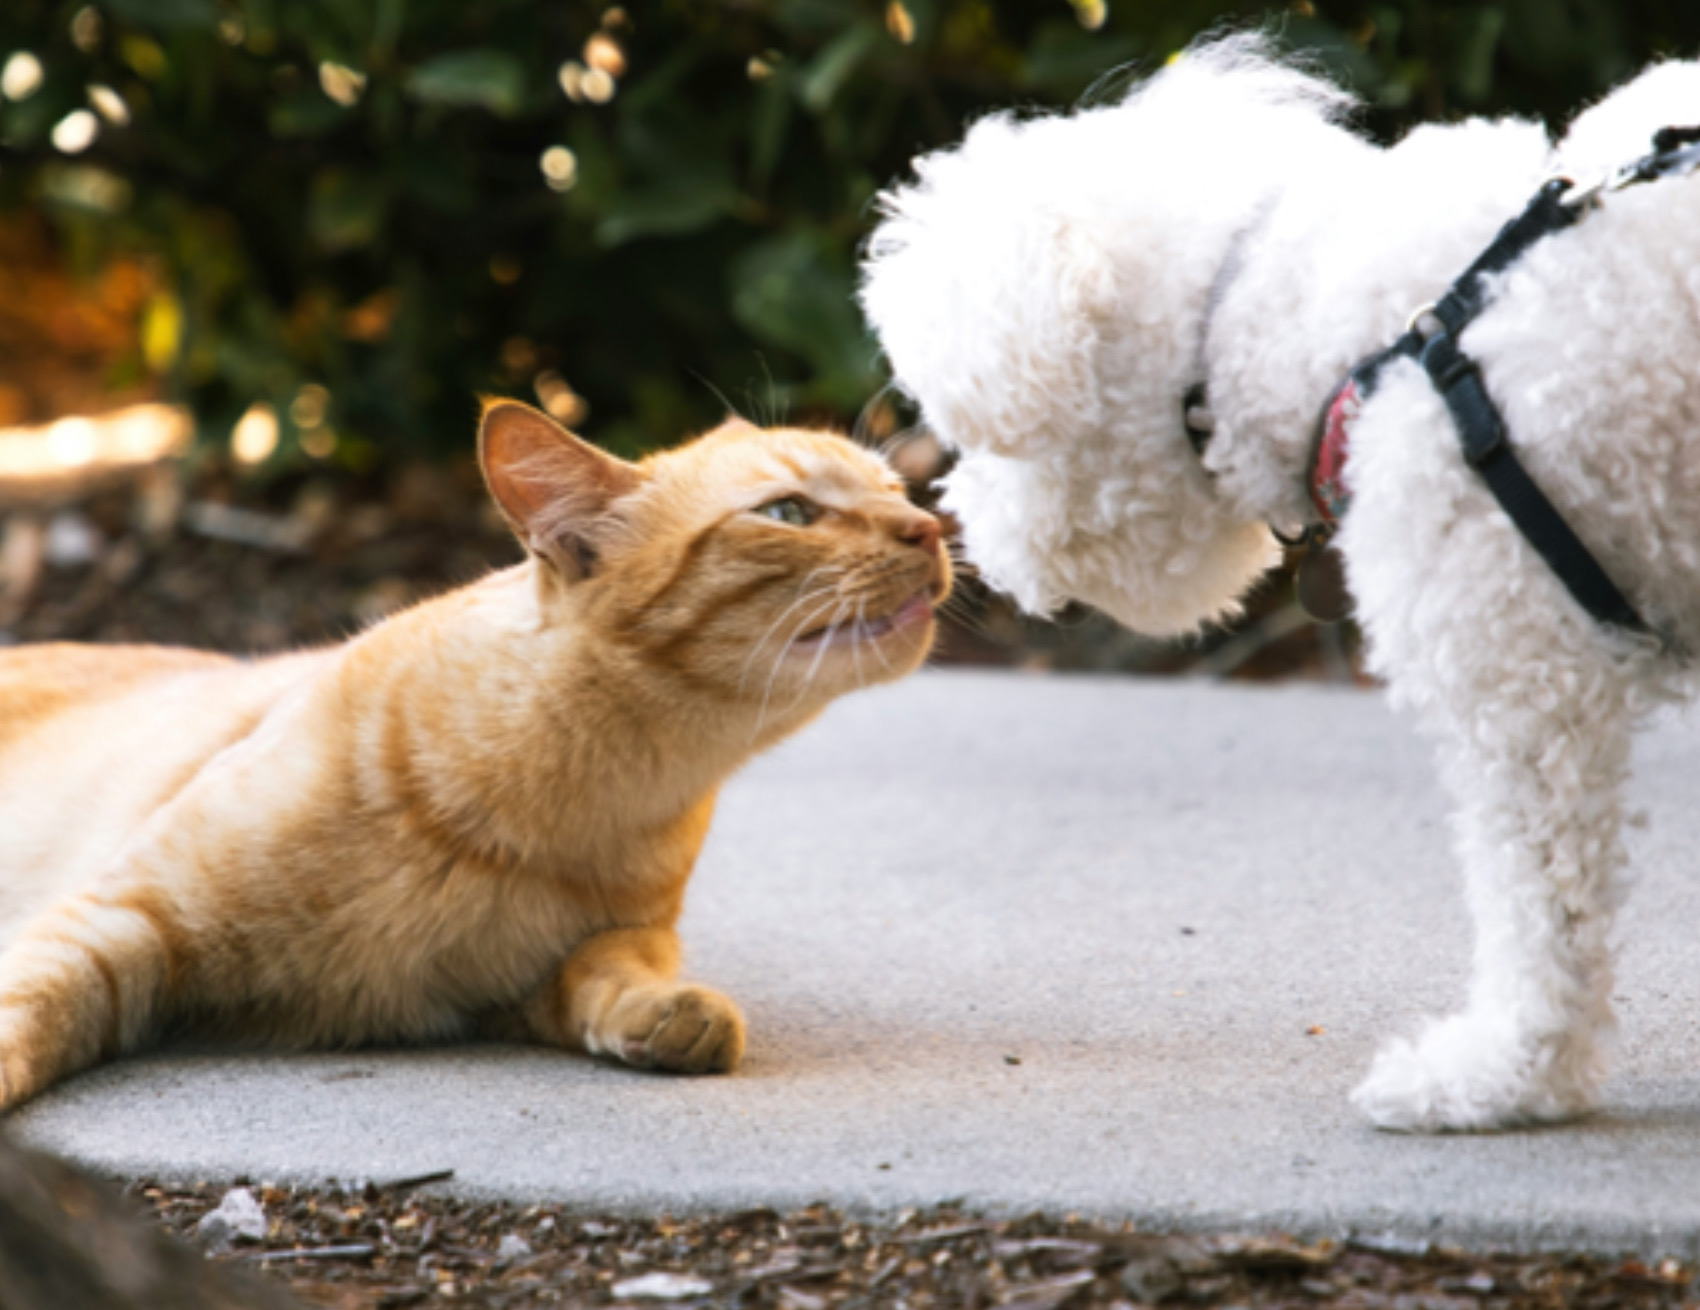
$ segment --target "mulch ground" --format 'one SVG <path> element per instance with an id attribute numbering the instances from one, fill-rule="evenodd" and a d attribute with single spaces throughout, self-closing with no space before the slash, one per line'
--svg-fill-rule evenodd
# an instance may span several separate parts
<path id="1" fill-rule="evenodd" d="M 1003 1307 L 1007 1310 L 1054 1310 L 1153 1305 L 1493 1310 L 1529 1307 L 1675 1307 L 1695 1304 L 1694 1268 L 1672 1260 L 1650 1267 L 1635 1260 L 1479 1255 L 1441 1249 L 1393 1250 L 1366 1244 L 1304 1244 L 1280 1237 L 1190 1237 L 1147 1234 L 1060 1217 L 1033 1216 L 999 1224 L 945 1208 L 868 1222 L 819 1206 L 783 1216 L 768 1209 L 682 1219 L 609 1217 L 558 1206 L 475 1205 L 444 1198 L 428 1184 L 404 1183 L 347 1191 L 251 1186 L 265 1213 L 266 1237 L 229 1244 L 214 1237 L 215 1259 L 259 1269 L 311 1304 L 345 1310 L 447 1304 L 499 1308 L 618 1305 L 739 1307 L 743 1310 L 822 1310 L 852 1307 Z M 140 1180 L 128 1188 L 166 1227 L 192 1242 L 209 1243 L 201 1221 L 226 1195 L 219 1187 L 174 1188 Z"/>

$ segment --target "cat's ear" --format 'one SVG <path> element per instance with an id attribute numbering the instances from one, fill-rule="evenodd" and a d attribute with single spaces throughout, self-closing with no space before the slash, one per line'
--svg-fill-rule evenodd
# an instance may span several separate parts
<path id="1" fill-rule="evenodd" d="M 570 581 L 589 576 L 596 568 L 602 542 L 611 525 L 610 512 L 615 502 L 638 488 L 642 478 L 635 467 L 583 441 L 539 411 L 513 400 L 485 401 L 478 442 L 480 463 L 490 492 L 521 543 Z"/>

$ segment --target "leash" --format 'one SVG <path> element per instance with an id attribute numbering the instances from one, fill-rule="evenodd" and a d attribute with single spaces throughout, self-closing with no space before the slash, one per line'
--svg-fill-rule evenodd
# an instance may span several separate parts
<path id="1" fill-rule="evenodd" d="M 1440 299 L 1413 312 L 1402 337 L 1352 370 L 1324 406 L 1310 465 L 1310 493 L 1321 520 L 1298 539 L 1282 541 L 1307 548 L 1299 579 L 1300 598 L 1305 600 L 1305 569 L 1327 544 L 1351 500 L 1345 477 L 1349 428 L 1387 368 L 1402 358 L 1417 360 L 1444 401 L 1457 431 L 1464 460 L 1480 475 L 1505 512 L 1584 609 L 1597 621 L 1641 634 L 1650 629 L 1530 476 L 1508 441 L 1502 417 L 1490 397 L 1477 364 L 1457 346 L 1458 337 L 1486 305 L 1487 279 L 1509 267 L 1536 243 L 1581 221 L 1601 203 L 1604 193 L 1700 170 L 1700 127 L 1667 127 L 1654 134 L 1652 152 L 1582 189 L 1564 176 L 1545 183 L 1521 214 L 1510 221 Z M 1312 613 L 1323 622 L 1342 616 Z"/>

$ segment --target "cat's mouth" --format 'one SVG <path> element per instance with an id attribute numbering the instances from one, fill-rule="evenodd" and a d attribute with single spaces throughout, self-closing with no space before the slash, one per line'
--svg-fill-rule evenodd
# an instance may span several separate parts
<path id="1" fill-rule="evenodd" d="M 930 588 L 918 592 L 893 611 L 877 618 L 841 619 L 805 633 L 791 642 L 791 649 L 814 651 L 827 646 L 849 646 L 858 641 L 879 640 L 892 634 L 929 624 L 933 617 L 933 601 Z"/>

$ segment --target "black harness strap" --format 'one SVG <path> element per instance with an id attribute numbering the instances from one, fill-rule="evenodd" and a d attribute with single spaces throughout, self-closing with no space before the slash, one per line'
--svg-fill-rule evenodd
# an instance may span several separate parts
<path id="1" fill-rule="evenodd" d="M 1574 197 L 1570 181 L 1560 178 L 1545 184 L 1519 216 L 1511 220 L 1438 302 L 1414 314 L 1411 328 L 1387 349 L 1356 367 L 1350 376 L 1366 400 L 1385 368 L 1402 357 L 1419 361 L 1445 403 L 1455 425 L 1466 462 L 1480 474 L 1504 511 L 1580 604 L 1595 620 L 1635 632 L 1648 632 L 1646 624 L 1530 476 L 1506 439 L 1503 421 L 1486 388 L 1477 364 L 1458 348 L 1456 339 L 1485 306 L 1488 277 L 1509 267 L 1537 242 L 1578 222 L 1587 213 L 1597 191 Z M 1655 134 L 1652 153 L 1618 171 L 1604 186 L 1612 189 L 1700 169 L 1700 127 L 1670 127 Z M 1424 332 L 1424 320 L 1431 320 L 1432 331 Z"/>
<path id="2" fill-rule="evenodd" d="M 1428 341 L 1420 361 L 1445 402 L 1457 428 L 1465 461 L 1479 473 L 1505 513 L 1593 619 L 1634 631 L 1647 631 L 1645 623 L 1526 471 L 1505 438 L 1504 426 L 1474 362 L 1457 349 L 1450 332 L 1439 332 Z"/>
<path id="3" fill-rule="evenodd" d="M 1660 129 L 1653 137 L 1653 153 L 1626 168 L 1624 180 L 1618 185 L 1626 185 L 1632 181 L 1648 181 L 1668 175 L 1685 173 L 1700 168 L 1700 126 L 1679 127 L 1671 126 Z"/>
<path id="4" fill-rule="evenodd" d="M 1442 332 L 1456 338 L 1484 307 L 1487 277 L 1506 269 L 1539 240 L 1575 224 L 1584 211 L 1561 203 L 1571 184 L 1562 178 L 1546 183 L 1523 213 L 1506 224 L 1485 251 L 1454 282 L 1440 300 L 1413 315 L 1412 326 L 1388 348 L 1351 370 L 1366 399 L 1386 367 L 1400 358 L 1420 359 L 1429 338 L 1417 326 L 1424 316 L 1432 316 L 1439 323 Z"/>
<path id="5" fill-rule="evenodd" d="M 1531 247 L 1547 236 L 1574 225 L 1582 215 L 1582 209 L 1563 204 L 1563 198 L 1571 185 L 1564 179 L 1554 179 L 1543 186 L 1522 213 L 1505 225 L 1495 239 L 1458 279 L 1431 311 L 1454 336 L 1481 311 L 1485 301 L 1487 277 L 1508 268 Z"/>

